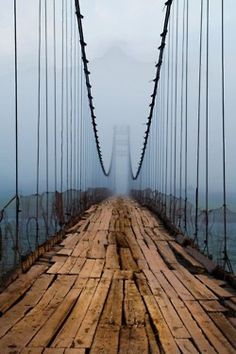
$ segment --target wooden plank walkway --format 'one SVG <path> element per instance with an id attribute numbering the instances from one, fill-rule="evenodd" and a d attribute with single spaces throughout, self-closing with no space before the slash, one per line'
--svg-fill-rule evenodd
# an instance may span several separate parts
<path id="1" fill-rule="evenodd" d="M 204 267 L 170 236 L 161 223 L 146 209 L 139 206 L 132 200 L 119 198 L 109 200 L 91 208 L 79 222 L 70 229 L 62 243 L 39 259 L 26 274 L 20 275 L 0 296 L 0 354 L 32 353 L 61 354 L 110 353 L 135 354 L 184 353 L 236 353 L 236 292 L 223 281 L 215 279 L 207 273 Z"/>

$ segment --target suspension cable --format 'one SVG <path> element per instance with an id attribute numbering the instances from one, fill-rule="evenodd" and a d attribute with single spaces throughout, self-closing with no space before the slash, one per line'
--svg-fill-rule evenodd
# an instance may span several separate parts
<path id="1" fill-rule="evenodd" d="M 147 123 L 147 128 L 145 132 L 144 141 L 143 146 L 141 151 L 141 155 L 136 173 L 134 174 L 132 168 L 131 171 L 131 175 L 133 180 L 136 180 L 138 177 L 142 168 L 144 158 L 146 150 L 148 138 L 149 136 L 154 109 L 156 102 L 157 91 L 159 82 L 161 69 L 163 60 L 163 56 L 166 42 L 166 38 L 168 30 L 168 26 L 170 14 L 171 7 L 173 0 L 169 0 L 165 3 L 166 9 L 165 17 L 164 22 L 163 31 L 161 34 L 161 44 L 158 49 L 159 49 L 159 56 L 158 61 L 156 65 L 157 70 L 156 71 L 156 75 L 153 81 L 154 81 L 154 87 L 153 92 L 151 96 L 152 100 L 150 106 L 150 110 Z"/>
<path id="2" fill-rule="evenodd" d="M 105 176 L 109 176 L 110 171 L 107 172 L 104 165 L 101 149 L 99 139 L 96 120 L 95 109 L 93 102 L 92 92 L 91 88 L 92 88 L 89 77 L 90 73 L 88 69 L 88 60 L 86 54 L 85 46 L 87 45 L 84 39 L 83 29 L 82 24 L 83 15 L 81 14 L 80 9 L 79 0 L 75 0 L 76 13 L 80 38 L 80 42 L 81 48 L 84 71 L 86 84 L 89 103 L 90 112 L 91 116 L 94 134 L 96 146 L 100 163 L 102 170 L 102 171 Z"/>

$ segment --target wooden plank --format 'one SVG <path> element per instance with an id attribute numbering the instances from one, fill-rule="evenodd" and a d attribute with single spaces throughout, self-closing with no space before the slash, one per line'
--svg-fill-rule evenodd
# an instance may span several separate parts
<path id="1" fill-rule="evenodd" d="M 234 296 L 235 294 L 235 290 L 231 289 L 227 289 L 223 288 L 220 286 L 219 285 L 215 279 L 207 275 L 197 275 L 196 277 L 204 284 L 213 292 L 219 297 L 222 298 L 230 298 Z"/>
<path id="2" fill-rule="evenodd" d="M 164 241 L 157 241 L 159 242 L 155 242 L 159 252 L 163 258 L 165 262 L 165 263 L 169 264 L 172 268 L 178 269 L 179 264 L 173 252 L 170 247 L 168 242 Z"/>
<path id="3" fill-rule="evenodd" d="M 179 317 L 174 307 L 168 298 L 164 291 L 160 291 L 155 297 L 157 303 L 165 320 L 168 325 L 171 332 L 174 338 L 182 339 L 186 338 L 184 339 L 190 338 L 190 335 L 183 323 L 181 319 Z"/>
<path id="4" fill-rule="evenodd" d="M 174 271 L 175 274 L 178 278 L 192 294 L 197 300 L 213 300 L 217 299 L 217 298 L 210 289 L 209 289 L 193 275 L 187 270 L 186 269 L 182 267 L 182 268 L 176 271 Z"/>
<path id="5" fill-rule="evenodd" d="M 155 272 L 154 275 L 165 292 L 170 299 L 173 298 L 177 298 L 178 296 L 175 290 L 167 280 L 161 271 L 157 272 Z"/>
<path id="6" fill-rule="evenodd" d="M 114 275 L 114 279 L 130 280 L 133 280 L 133 276 L 134 272 L 133 271 L 125 270 L 115 270 Z"/>
<path id="7" fill-rule="evenodd" d="M 91 348 L 90 353 L 100 353 L 115 354 L 118 352 L 119 342 L 119 335 L 122 319 L 123 288 L 123 280 L 113 280 L 105 305 L 101 318 L 99 322 Z"/>
<path id="8" fill-rule="evenodd" d="M 236 330 L 232 325 L 222 313 L 216 313 L 218 312 L 209 314 L 210 318 L 214 321 L 215 325 L 219 328 L 224 335 L 229 341 L 236 350 Z"/>
<path id="9" fill-rule="evenodd" d="M 73 307 L 81 292 L 81 289 L 72 289 L 68 294 L 63 301 L 52 315 L 40 330 L 29 344 L 28 346 L 37 347 L 44 346 L 42 347 L 47 347 L 48 345 L 54 337 L 60 328 Z"/>
<path id="10" fill-rule="evenodd" d="M 43 354 L 64 354 L 64 348 L 56 348 L 58 349 L 52 348 L 45 348 L 45 351 L 44 349 Z"/>
<path id="11" fill-rule="evenodd" d="M 61 246 L 62 244 L 65 248 L 74 249 L 76 245 L 79 241 L 80 239 L 80 235 L 78 233 L 74 233 L 72 234 L 67 234 L 65 239 L 61 242 Z"/>
<path id="12" fill-rule="evenodd" d="M 106 257 L 105 268 L 108 269 L 120 269 L 118 253 L 117 254 L 117 249 L 116 245 L 111 244 L 107 246 Z"/>
<path id="13" fill-rule="evenodd" d="M 111 232 L 113 231 L 109 230 L 108 237 L 108 244 L 114 244 L 118 243 L 116 241 L 116 232 Z"/>
<path id="14" fill-rule="evenodd" d="M 179 280 L 172 271 L 168 270 L 163 270 L 163 274 L 164 274 L 166 278 L 175 290 L 179 296 L 182 300 L 194 300 L 194 298 L 191 294 L 186 288 Z"/>
<path id="15" fill-rule="evenodd" d="M 189 265 L 195 269 L 199 271 L 203 271 L 206 269 L 202 266 L 203 265 L 196 260 L 196 259 L 189 255 L 186 251 L 182 246 L 175 242 L 169 242 L 170 246 L 174 251 L 175 252 L 183 258 L 188 264 Z"/>
<path id="16" fill-rule="evenodd" d="M 87 257 L 90 258 L 99 259 L 97 258 L 104 259 L 105 257 L 105 253 L 106 255 L 105 248 L 105 244 L 106 246 L 108 242 L 107 239 L 108 233 L 105 231 L 98 231 L 94 239 L 91 244 L 87 253 Z"/>
<path id="17" fill-rule="evenodd" d="M 192 314 L 205 335 L 217 352 L 222 353 L 235 353 L 235 350 L 229 342 L 220 331 L 216 326 L 214 323 L 201 307 L 198 302 L 194 301 L 186 301 L 185 303 L 187 307 L 191 313 Z"/>
<path id="18" fill-rule="evenodd" d="M 75 337 L 81 325 L 94 294 L 98 283 L 98 279 L 89 279 L 87 283 L 85 288 L 83 289 L 77 302 L 71 313 L 71 314 L 54 340 L 52 344 L 53 347 L 60 347 L 65 348 L 70 347 L 73 343 Z"/>
<path id="19" fill-rule="evenodd" d="M 199 352 L 194 346 L 190 340 L 188 339 L 176 339 L 176 343 L 178 344 L 179 349 L 180 349 L 182 354 L 198 354 Z"/>
<path id="20" fill-rule="evenodd" d="M 0 338 L 3 337 L 10 328 L 21 319 L 23 318 L 25 314 L 37 304 L 53 280 L 53 276 L 44 274 L 42 274 L 35 282 L 25 295 L 23 299 L 22 299 L 1 317 L 0 318 Z"/>
<path id="21" fill-rule="evenodd" d="M 74 249 L 72 255 L 74 257 L 79 257 L 83 258 L 86 257 L 88 249 L 89 249 L 89 242 L 87 240 L 83 240 L 83 238 L 77 245 Z"/>
<path id="22" fill-rule="evenodd" d="M 158 333 L 154 334 L 153 330 L 151 326 L 149 317 L 150 316 L 146 315 L 145 323 L 145 327 L 148 340 L 149 346 L 149 348 L 150 354 L 160 354 L 160 351 L 158 343 L 159 338 L 158 337 Z"/>
<path id="23" fill-rule="evenodd" d="M 47 265 L 34 265 L 34 266 L 30 268 L 28 272 L 24 274 L 21 274 L 14 282 L 10 284 L 4 292 L 0 294 L 0 315 L 4 313 L 23 295 L 24 295 L 38 277 L 47 269 Z"/>
<path id="24" fill-rule="evenodd" d="M 207 312 L 226 312 L 228 311 L 225 307 L 221 305 L 219 301 L 215 300 L 201 300 L 203 301 L 199 301 L 199 302 L 202 306 Z"/>
<path id="25" fill-rule="evenodd" d="M 60 270 L 64 264 L 68 257 L 67 256 L 65 260 L 64 258 L 64 261 L 55 262 L 47 271 L 48 274 L 57 274 Z"/>
<path id="26" fill-rule="evenodd" d="M 168 268 L 167 264 L 165 263 L 160 255 L 157 251 L 156 249 L 155 252 L 152 248 L 151 251 L 142 240 L 138 239 L 137 240 L 137 241 L 144 254 L 146 260 L 151 270 L 154 272 L 162 270 L 167 270 Z"/>
<path id="27" fill-rule="evenodd" d="M 59 268 L 58 274 L 69 274 L 71 270 L 74 266 L 77 260 L 75 257 L 68 257 L 66 261 L 60 269 Z"/>
<path id="28" fill-rule="evenodd" d="M 116 237 L 116 241 L 117 245 L 121 248 L 128 248 L 129 246 L 128 242 L 126 238 L 126 234 L 124 234 L 127 232 L 127 228 L 125 228 L 125 233 L 120 232 L 117 232 L 115 233 Z"/>
<path id="29" fill-rule="evenodd" d="M 169 354 L 175 354 L 180 353 L 180 352 L 168 327 L 159 309 L 155 299 L 153 296 L 144 296 L 144 300 L 153 323 L 158 333 L 160 341 L 160 343 L 163 348 L 164 352 L 168 353 Z"/>
<path id="30" fill-rule="evenodd" d="M 121 329 L 120 338 L 119 354 L 123 354 L 127 353 L 131 354 L 149 354 L 148 341 L 146 333 L 144 327 L 133 327 L 129 328 L 125 327 Z"/>
<path id="31" fill-rule="evenodd" d="M 21 320 L 3 337 L 0 340 L 0 347 L 3 353 L 9 346 L 14 346 L 14 349 L 19 351 L 19 350 L 24 348 L 38 331 L 51 316 L 67 294 L 75 281 L 75 276 L 59 276 L 52 285 L 45 293 L 37 305 Z"/>
<path id="32" fill-rule="evenodd" d="M 44 352 L 44 348 L 24 348 L 20 353 L 23 354 L 42 354 Z M 18 352 L 15 351 L 15 352 L 14 351 L 14 348 L 9 348 L 9 351 L 4 353 L 5 354 L 9 353 L 10 354 L 12 353 L 18 353 Z"/>
<path id="33" fill-rule="evenodd" d="M 130 249 L 126 248 L 120 248 L 120 252 L 121 266 L 123 270 L 125 270 L 138 271 L 139 269 L 137 264 L 133 258 L 131 253 Z"/>
<path id="34" fill-rule="evenodd" d="M 146 311 L 140 294 L 133 280 L 126 280 L 125 283 L 125 289 L 124 310 L 124 314 L 127 327 L 128 326 L 132 326 L 136 325 L 137 326 L 144 325 L 145 323 L 145 317 Z"/>
<path id="35" fill-rule="evenodd" d="M 214 262 L 209 259 L 204 255 L 202 254 L 197 250 L 189 246 L 186 247 L 186 252 L 190 255 L 201 264 L 204 266 L 209 273 L 213 273 L 215 269 L 216 271 L 217 266 Z"/>
<path id="36" fill-rule="evenodd" d="M 103 259 L 96 259 L 95 262 L 94 266 L 90 275 L 91 278 L 100 278 L 102 274 L 105 262 Z"/>
<path id="37" fill-rule="evenodd" d="M 145 273 L 146 278 L 148 281 L 149 287 L 151 288 L 152 292 L 153 295 L 157 295 L 162 289 L 160 284 L 157 279 L 152 272 L 152 271 L 145 269 L 143 271 L 144 275 Z"/>
<path id="38" fill-rule="evenodd" d="M 79 275 L 80 275 L 81 278 L 89 278 L 93 269 L 93 268 L 95 264 L 95 260 L 93 259 L 87 259 L 81 270 Z"/>
<path id="39" fill-rule="evenodd" d="M 75 258 L 75 262 L 71 269 L 70 269 L 69 273 L 72 274 L 78 274 L 76 275 L 80 274 L 80 272 L 85 263 L 86 259 L 87 258 L 78 258 L 72 257 Z"/>
<path id="40" fill-rule="evenodd" d="M 102 278 L 99 283 L 91 303 L 83 321 L 82 324 L 77 333 L 74 342 L 74 347 L 78 348 L 82 347 L 83 348 L 90 348 L 92 344 L 93 339 L 99 319 L 105 302 L 110 285 L 111 281 L 108 279 L 104 279 Z"/>
<path id="41" fill-rule="evenodd" d="M 64 354 L 86 354 L 86 350 L 82 348 L 67 348 L 69 349 L 65 349 Z"/>
<path id="42" fill-rule="evenodd" d="M 51 259 L 51 262 L 55 262 L 56 264 L 56 262 L 60 262 L 64 263 L 67 259 L 67 256 L 58 255 L 54 255 Z"/>
<path id="43" fill-rule="evenodd" d="M 195 345 L 198 349 L 200 353 L 204 353 L 215 354 L 216 352 L 214 349 L 207 340 L 203 334 L 200 328 L 197 324 L 189 311 L 186 306 L 184 302 L 177 298 L 172 298 L 171 301 L 175 308 L 179 316 L 190 334 Z"/>
<path id="44" fill-rule="evenodd" d="M 110 222 L 112 215 L 112 209 L 110 209 L 106 208 L 105 211 L 104 216 L 105 217 L 101 218 L 101 221 L 99 225 L 99 230 L 101 230 L 108 231 L 109 229 Z"/>
<path id="45" fill-rule="evenodd" d="M 62 248 L 61 250 L 56 253 L 59 255 L 70 256 L 72 254 L 73 250 L 73 249 L 66 248 Z"/>

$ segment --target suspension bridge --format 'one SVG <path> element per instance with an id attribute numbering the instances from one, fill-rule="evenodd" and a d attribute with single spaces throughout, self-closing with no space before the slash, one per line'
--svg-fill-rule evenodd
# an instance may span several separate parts
<path id="1" fill-rule="evenodd" d="M 150 103 L 139 160 L 136 170 L 132 154 L 131 130 L 115 128 L 109 166 L 105 164 L 95 109 L 95 104 L 81 7 L 79 0 L 37 1 L 37 52 L 35 70 L 35 92 L 27 92 L 27 84 L 19 71 L 20 61 L 19 38 L 19 3 L 15 0 L 10 8 L 13 17 L 12 26 L 14 73 L 12 83 L 13 109 L 6 123 L 10 126 L 12 146 L 4 150 L 0 164 L 2 174 L 6 158 L 14 173 L 14 193 L 0 205 L 0 353 L 70 353 L 236 353 L 236 292 L 235 288 L 236 250 L 235 246 L 236 214 L 233 199 L 233 128 L 231 124 L 235 101 L 232 83 L 233 73 L 230 23 L 231 5 L 226 1 L 212 2 L 208 0 L 168 0 L 164 3 L 162 32 L 160 38 Z M 117 197 L 118 180 L 126 176 L 119 173 L 121 168 L 127 169 L 126 194 Z M 22 194 L 26 184 L 28 193 Z"/>

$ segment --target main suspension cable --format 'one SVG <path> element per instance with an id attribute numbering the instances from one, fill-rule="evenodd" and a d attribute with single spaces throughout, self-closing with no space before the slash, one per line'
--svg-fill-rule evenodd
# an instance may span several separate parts
<path id="1" fill-rule="evenodd" d="M 151 96 L 152 100 L 150 106 L 150 110 L 147 123 L 147 128 L 145 132 L 144 141 L 143 146 L 141 151 L 141 155 L 136 173 L 134 174 L 132 169 L 131 167 L 131 171 L 132 179 L 135 180 L 137 179 L 139 175 L 142 168 L 143 163 L 146 150 L 147 146 L 147 143 L 150 131 L 153 115 L 154 109 L 156 102 L 157 91 L 160 77 L 161 70 L 163 59 L 164 51 L 166 42 L 166 38 L 168 31 L 168 27 L 171 7 L 173 0 L 169 0 L 165 3 L 166 9 L 163 30 L 160 36 L 161 36 L 162 40 L 161 39 L 161 44 L 158 49 L 159 49 L 159 56 L 158 61 L 156 65 L 157 70 L 156 71 L 156 75 L 153 81 L 154 81 L 154 87 L 153 92 Z"/>
<path id="2" fill-rule="evenodd" d="M 87 92 L 89 103 L 90 112 L 92 121 L 93 129 L 95 140 L 97 151 L 100 163 L 103 173 L 105 176 L 109 176 L 110 172 L 110 168 L 106 171 L 103 160 L 100 144 L 97 127 L 95 111 L 95 108 L 93 104 L 92 88 L 89 77 L 90 73 L 88 68 L 88 64 L 89 62 L 86 55 L 86 51 L 85 48 L 87 44 L 86 43 L 84 39 L 84 36 L 82 23 L 83 15 L 81 14 L 79 0 L 75 0 L 76 16 L 77 16 L 78 28 L 80 37 L 80 41 L 82 56 L 83 65 L 84 69 L 85 79 L 87 90 Z"/>

